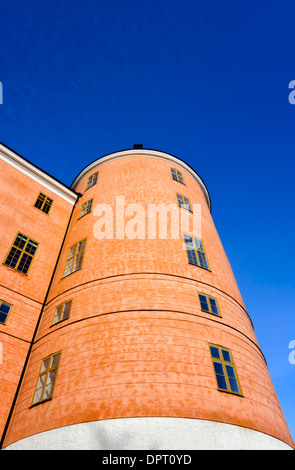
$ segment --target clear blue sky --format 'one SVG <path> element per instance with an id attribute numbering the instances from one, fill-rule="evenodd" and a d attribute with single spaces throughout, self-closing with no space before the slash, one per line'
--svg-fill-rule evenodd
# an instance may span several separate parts
<path id="1" fill-rule="evenodd" d="M 0 106 L 0 141 L 68 185 L 82 168 L 100 156 L 141 143 L 146 147 L 168 152 L 184 160 L 198 172 L 208 187 L 212 201 L 212 215 L 231 264 L 259 342 L 267 361 L 271 376 L 291 432 L 295 438 L 295 409 L 294 405 L 295 365 L 288 363 L 290 341 L 295 340 L 294 235 L 294 186 L 295 106 L 289 103 L 289 82 L 295 79 L 295 54 L 294 49 L 295 1 L 211 0 L 136 0 L 32 1 L 10 0 L 1 4 L 0 25 L 0 80 L 3 85 L 3 102 Z"/>

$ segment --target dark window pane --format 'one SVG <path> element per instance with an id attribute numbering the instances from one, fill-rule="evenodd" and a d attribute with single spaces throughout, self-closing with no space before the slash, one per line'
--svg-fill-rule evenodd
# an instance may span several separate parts
<path id="1" fill-rule="evenodd" d="M 215 314 L 219 314 L 219 313 L 216 300 L 210 297 L 209 298 L 211 309 L 211 311 Z"/>
<path id="2" fill-rule="evenodd" d="M 199 294 L 199 298 L 201 302 L 203 302 L 207 303 L 207 299 L 205 295 Z"/>
<path id="3" fill-rule="evenodd" d="M 183 178 L 181 172 L 180 172 L 177 170 L 178 181 L 182 183 L 184 183 Z"/>
<path id="4" fill-rule="evenodd" d="M 34 242 L 31 240 L 30 239 L 24 251 L 29 254 L 34 255 L 36 251 L 38 244 Z"/>
<path id="5" fill-rule="evenodd" d="M 14 246 L 19 247 L 17 248 L 23 249 L 27 240 L 27 237 L 23 236 L 22 234 L 18 234 L 18 235 L 14 243 Z"/>
<path id="6" fill-rule="evenodd" d="M 220 375 L 216 375 L 217 382 L 218 384 L 218 388 L 225 390 L 228 390 L 228 388 L 225 377 Z"/>
<path id="7" fill-rule="evenodd" d="M 208 305 L 206 296 L 202 295 L 199 294 L 199 297 L 202 310 L 204 310 L 208 312 L 209 312 L 209 307 Z"/>
<path id="8" fill-rule="evenodd" d="M 213 365 L 214 363 L 214 369 L 216 374 L 224 375 L 224 371 L 222 363 L 216 362 L 214 360 Z"/>
<path id="9" fill-rule="evenodd" d="M 86 213 L 92 212 L 91 211 L 93 201 L 93 199 L 87 202 Z"/>
<path id="10" fill-rule="evenodd" d="M 208 269 L 208 266 L 205 254 L 199 250 L 198 249 L 199 261 L 200 259 L 200 264 L 203 268 Z"/>
<path id="11" fill-rule="evenodd" d="M 224 361 L 231 362 L 232 362 L 229 351 L 222 349 L 222 352 Z"/>
<path id="12" fill-rule="evenodd" d="M 219 312 L 217 307 L 216 306 L 212 306 L 211 304 L 211 307 L 212 313 L 219 315 Z"/>
<path id="13" fill-rule="evenodd" d="M 236 393 L 240 393 L 240 392 L 237 381 L 236 379 L 229 378 L 230 387 L 232 392 Z"/>
<path id="14" fill-rule="evenodd" d="M 19 264 L 17 268 L 17 271 L 21 272 L 25 274 L 27 274 L 28 271 L 32 260 L 33 259 L 31 256 L 24 254 L 23 255 Z"/>
<path id="15" fill-rule="evenodd" d="M 236 378 L 235 371 L 234 373 L 234 368 L 232 366 L 226 365 L 226 372 L 227 370 L 228 377 L 232 378 Z"/>
<path id="16" fill-rule="evenodd" d="M 207 311 L 205 312 L 209 312 L 209 308 L 207 302 L 205 303 L 206 302 L 201 302 L 201 309 Z"/>
<path id="17" fill-rule="evenodd" d="M 15 248 L 12 248 L 5 262 L 5 264 L 13 268 L 15 268 L 16 265 L 18 261 L 21 254 L 21 251 Z"/>
<path id="18" fill-rule="evenodd" d="M 5 322 L 7 318 L 7 314 L 3 313 L 5 312 L 0 312 L 0 323 L 5 323 Z"/>
<path id="19" fill-rule="evenodd" d="M 197 266 L 199 265 L 197 259 L 195 251 L 193 250 L 188 249 L 187 251 L 189 263 Z"/>
<path id="20" fill-rule="evenodd" d="M 71 306 L 71 302 L 72 304 L 71 300 L 70 302 L 65 303 L 64 309 L 62 317 L 62 320 L 68 319 L 69 317 Z"/>
<path id="21" fill-rule="evenodd" d="M 217 315 L 219 314 L 217 304 L 215 299 L 212 299 L 212 297 L 209 297 L 211 308 L 212 312 L 217 314 Z"/>
<path id="22" fill-rule="evenodd" d="M 3 302 L 2 302 L 0 306 L 0 312 L 6 314 L 8 314 L 10 310 L 11 306 L 10 305 Z"/>
<path id="23" fill-rule="evenodd" d="M 211 346 L 210 345 L 210 349 L 211 353 L 213 359 L 214 358 L 220 359 L 220 355 L 219 350 L 217 347 Z"/>
<path id="24" fill-rule="evenodd" d="M 44 213 L 48 214 L 52 203 L 53 201 L 50 199 L 48 197 L 44 205 L 42 210 L 43 210 Z"/>

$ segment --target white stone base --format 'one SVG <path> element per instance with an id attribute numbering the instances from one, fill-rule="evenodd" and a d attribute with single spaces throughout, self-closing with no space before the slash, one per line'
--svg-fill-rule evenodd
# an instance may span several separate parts
<path id="1" fill-rule="evenodd" d="M 242 427 L 223 423 L 194 419 L 172 418 L 150 418 L 130 418 L 95 421 L 77 424 L 63 427 L 36 434 L 18 441 L 6 447 L 5 450 L 156 450 L 284 450 L 293 450 L 287 444 L 266 434 Z"/>

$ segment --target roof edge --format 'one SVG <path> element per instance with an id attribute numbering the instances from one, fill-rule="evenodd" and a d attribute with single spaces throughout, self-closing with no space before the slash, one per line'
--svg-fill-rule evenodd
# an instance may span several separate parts
<path id="1" fill-rule="evenodd" d="M 60 181 L 29 161 L 13 150 L 11 149 L 1 142 L 0 143 L 0 159 L 1 159 L 15 168 L 52 191 L 73 205 L 75 203 L 78 197 L 78 193 L 71 188 Z"/>
<path id="2" fill-rule="evenodd" d="M 70 187 L 75 188 L 81 179 L 89 172 L 96 168 L 102 164 L 110 161 L 115 159 L 122 158 L 130 156 L 143 156 L 160 158 L 177 164 L 185 170 L 190 173 L 200 186 L 202 190 L 211 213 L 211 200 L 209 192 L 204 182 L 200 176 L 195 172 L 192 167 L 178 157 L 175 156 L 169 153 L 153 149 L 143 148 L 133 148 L 114 152 L 107 154 L 95 160 L 84 168 L 77 176 L 73 181 Z"/>

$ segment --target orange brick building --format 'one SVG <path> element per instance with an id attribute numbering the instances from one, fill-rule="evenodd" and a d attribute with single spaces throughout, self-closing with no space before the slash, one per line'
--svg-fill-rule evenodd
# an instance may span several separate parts
<path id="1" fill-rule="evenodd" d="M 169 154 L 136 146 L 132 149 L 114 153 L 98 159 L 82 170 L 69 188 L 2 144 L 0 148 L 1 209 L 0 322 L 0 385 L 1 389 L 0 422 L 3 449 L 291 449 L 294 445 L 268 372 L 267 366 L 210 213 L 210 199 L 206 186 L 196 172 L 181 160 Z"/>

